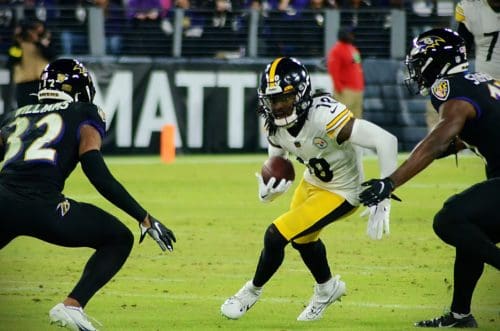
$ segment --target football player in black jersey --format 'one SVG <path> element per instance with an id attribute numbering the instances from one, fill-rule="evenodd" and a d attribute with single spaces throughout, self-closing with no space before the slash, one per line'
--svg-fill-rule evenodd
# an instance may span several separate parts
<path id="1" fill-rule="evenodd" d="M 436 318 L 415 323 L 419 327 L 477 327 L 477 323 L 471 313 L 471 301 L 474 289 L 483 271 L 484 262 L 500 270 L 500 250 L 496 245 L 500 240 L 500 217 L 498 213 L 500 202 L 500 83 L 487 74 L 478 72 L 469 72 L 464 40 L 455 32 L 449 29 L 434 29 L 423 33 L 414 39 L 411 51 L 406 60 L 410 76 L 407 82 L 408 88 L 415 87 L 422 94 L 427 94 L 430 90 L 432 104 L 439 114 L 439 121 L 432 131 L 417 145 L 408 158 L 395 172 L 383 179 L 373 179 L 364 183 L 367 188 L 361 193 L 360 198 L 365 205 L 372 205 L 390 196 L 391 192 L 422 171 L 435 159 L 456 153 L 463 148 L 473 148 L 485 159 L 487 179 L 448 199 L 434 218 L 433 228 L 436 234 L 445 242 L 455 247 L 455 253 L 453 297 L 450 312 Z"/>
<path id="2" fill-rule="evenodd" d="M 60 59 L 48 64 L 42 73 L 38 96 L 39 103 L 25 106 L 7 115 L 0 125 L 0 250 L 16 237 L 22 235 L 31 236 L 53 244 L 68 247 L 90 247 L 96 250 L 85 266 L 81 278 L 65 300 L 51 309 L 49 315 L 52 322 L 76 330 L 96 330 L 82 310 L 91 297 L 118 272 L 130 253 L 133 243 L 133 236 L 129 229 L 116 218 L 98 207 L 67 198 L 62 193 L 65 181 L 79 161 L 85 174 L 98 191 L 108 200 L 137 220 L 141 231 L 140 243 L 148 233 L 163 249 L 173 251 L 174 233 L 149 214 L 110 173 L 100 152 L 101 144 L 105 131 L 104 113 L 92 103 L 95 93 L 94 85 L 86 68 L 78 61 L 71 59 Z"/>

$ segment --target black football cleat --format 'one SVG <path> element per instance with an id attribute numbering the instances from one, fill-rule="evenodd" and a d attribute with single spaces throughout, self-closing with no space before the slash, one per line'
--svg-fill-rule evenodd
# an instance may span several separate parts
<path id="1" fill-rule="evenodd" d="M 449 312 L 439 317 L 429 320 L 420 321 L 415 323 L 415 327 L 436 328 L 477 328 L 478 324 L 472 314 L 468 316 L 459 319 L 455 318 L 451 312 Z"/>

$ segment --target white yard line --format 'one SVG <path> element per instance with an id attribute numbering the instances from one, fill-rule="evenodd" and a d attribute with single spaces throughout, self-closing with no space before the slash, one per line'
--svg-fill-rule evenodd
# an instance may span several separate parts
<path id="1" fill-rule="evenodd" d="M 166 294 L 150 293 L 137 293 L 118 291 L 112 291 L 104 289 L 102 294 L 111 296 L 122 297 L 155 298 L 160 298 L 163 300 L 174 302 L 183 301 L 212 302 L 221 303 L 228 298 L 217 295 L 212 296 L 191 294 L 176 294 L 170 293 Z M 336 303 L 344 306 L 351 307 L 378 308 L 408 310 L 417 310 L 444 309 L 439 305 L 409 305 L 389 303 L 375 302 L 350 301 L 347 295 L 341 303 Z M 6 288 L 0 285 L 0 295 L 4 296 L 12 293 L 29 292 L 33 292 L 38 293 L 44 291 L 62 290 L 58 288 L 48 287 L 41 288 L 37 286 L 33 287 L 26 286 L 22 287 L 16 287 Z M 299 304 L 307 301 L 309 297 L 299 299 L 295 298 L 293 299 L 282 297 L 273 297 L 266 296 L 259 301 L 283 304 Z M 499 312 L 499 307 L 494 305 L 475 305 L 474 311 L 491 312 Z M 57 282 L 62 285 L 63 283 Z"/>

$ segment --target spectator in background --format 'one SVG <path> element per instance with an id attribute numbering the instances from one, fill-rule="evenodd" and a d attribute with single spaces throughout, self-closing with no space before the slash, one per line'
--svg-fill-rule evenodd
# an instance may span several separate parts
<path id="1" fill-rule="evenodd" d="M 182 23 L 183 36 L 182 51 L 182 55 L 187 56 L 192 56 L 199 55 L 199 53 L 205 51 L 200 49 L 200 39 L 203 35 L 205 22 L 203 17 L 197 12 L 193 10 L 194 6 L 190 0 L 175 0 L 175 8 L 181 9 L 184 11 L 184 15 Z M 170 35 L 173 33 L 173 27 L 175 19 L 175 11 L 173 10 L 168 12 L 166 19 L 162 22 L 162 30 L 166 33 Z"/>
<path id="2" fill-rule="evenodd" d="M 167 9 L 162 7 L 162 0 L 128 0 L 127 5 L 127 16 L 131 25 L 128 38 L 129 46 L 126 51 L 130 54 L 149 54 L 153 53 L 165 55 L 169 53 L 171 48 L 171 42 L 170 35 L 165 32 L 162 28 L 163 20 L 167 13 Z"/>
<path id="3" fill-rule="evenodd" d="M 325 14 L 325 10 L 331 8 L 329 2 L 326 0 L 311 0 L 303 12 L 301 16 L 304 25 L 302 29 L 303 46 L 308 48 L 303 52 L 312 57 L 324 57 L 324 34 Z"/>
<path id="4" fill-rule="evenodd" d="M 45 22 L 54 18 L 56 9 L 53 7 L 57 4 L 57 0 L 25 0 L 21 1 L 10 1 L 11 4 L 16 5 L 14 4 L 22 5 L 23 9 L 23 18 L 28 19 L 35 20 L 39 20 Z"/>
<path id="5" fill-rule="evenodd" d="M 349 28 L 343 28 L 339 29 L 338 40 L 329 51 L 327 62 L 328 71 L 332 79 L 334 87 L 334 95 L 336 99 L 347 106 L 353 113 L 356 118 L 362 118 L 363 112 L 364 77 L 362 68 L 360 52 L 353 44 L 354 40 L 354 32 Z"/>
<path id="6" fill-rule="evenodd" d="M 6 6 L 9 4 L 8 0 L 0 0 L 0 53 L 6 53 L 12 42 L 12 38 L 14 26 L 14 8 L 8 7 Z"/>
<path id="7" fill-rule="evenodd" d="M 87 3 L 83 0 L 58 0 L 60 7 L 58 20 L 61 25 L 61 52 L 66 55 L 71 54 L 83 54 L 88 53 L 87 26 L 87 12 L 84 6 Z"/>
<path id="8" fill-rule="evenodd" d="M 204 42 L 203 43 L 209 53 L 217 58 L 231 58 L 243 56 L 245 43 L 244 35 L 239 41 L 239 33 L 241 26 L 240 18 L 232 12 L 232 4 L 230 0 L 215 0 L 213 4 L 213 10 L 210 21 L 204 28 L 203 37 Z"/>
<path id="9" fill-rule="evenodd" d="M 118 55 L 122 54 L 123 43 L 123 39 L 122 34 L 124 19 L 124 9 L 121 0 L 96 0 L 95 4 L 103 9 L 103 11 L 105 22 L 106 48 L 107 54 Z"/>
<path id="10" fill-rule="evenodd" d="M 17 107 L 21 107 L 28 104 L 37 103 L 36 91 L 38 91 L 39 79 L 41 73 L 45 67 L 55 56 L 55 52 L 51 45 L 51 34 L 40 20 L 25 20 L 18 23 L 15 29 L 13 38 L 14 42 L 8 51 L 8 66 L 11 70 L 13 81 L 15 85 L 15 91 Z"/>

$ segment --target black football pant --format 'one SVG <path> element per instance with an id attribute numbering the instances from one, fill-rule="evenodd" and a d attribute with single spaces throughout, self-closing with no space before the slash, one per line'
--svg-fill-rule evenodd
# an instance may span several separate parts
<path id="1" fill-rule="evenodd" d="M 16 237 L 22 235 L 34 237 L 52 244 L 67 247 L 87 247 L 94 248 L 95 252 L 89 259 L 77 284 L 68 296 L 77 300 L 84 307 L 92 296 L 118 272 L 129 255 L 133 244 L 133 236 L 129 229 L 116 218 L 97 207 L 86 203 L 82 203 L 69 199 L 58 208 L 58 204 L 64 201 L 59 199 L 50 201 L 32 200 L 27 200 L 8 192 L 0 184 L 0 250 Z"/>
<path id="2" fill-rule="evenodd" d="M 500 240 L 500 178 L 494 178 L 477 184 L 461 193 L 453 196 L 446 201 L 443 207 L 436 215 L 434 219 L 434 231 L 442 240 L 456 248 L 456 255 L 454 269 L 454 290 L 451 311 L 459 313 L 469 313 L 473 292 L 486 263 L 500 270 L 500 249 L 496 245 Z"/>

